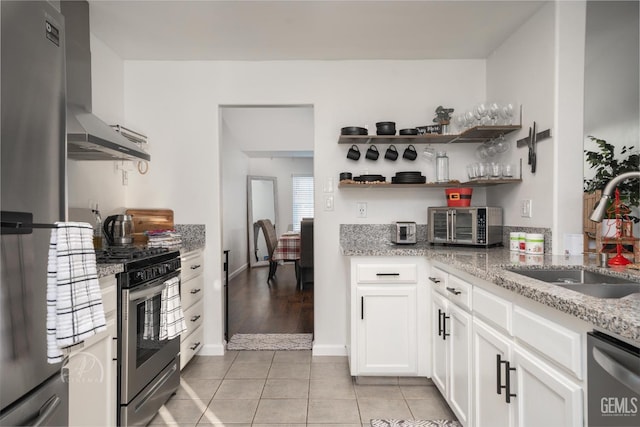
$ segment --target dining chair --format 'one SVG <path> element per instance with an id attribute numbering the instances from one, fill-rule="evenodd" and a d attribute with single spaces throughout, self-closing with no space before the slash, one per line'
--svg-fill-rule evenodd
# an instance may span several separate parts
<path id="1" fill-rule="evenodd" d="M 275 275 L 278 264 L 273 260 L 273 254 L 277 245 L 277 237 L 275 227 L 269 219 L 261 219 L 256 222 L 262 230 L 265 237 L 267 247 L 269 266 L 269 271 L 267 281 L 268 283 Z"/>

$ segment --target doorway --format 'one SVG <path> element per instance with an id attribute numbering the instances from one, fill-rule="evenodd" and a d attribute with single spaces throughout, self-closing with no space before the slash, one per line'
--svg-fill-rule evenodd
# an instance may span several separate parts
<path id="1" fill-rule="evenodd" d="M 268 256 L 263 233 L 253 227 L 258 218 L 253 218 L 251 193 L 257 193 L 260 199 L 273 194 L 275 234 L 280 236 L 295 229 L 294 221 L 293 176 L 313 175 L 313 105 L 228 105 L 220 107 L 220 142 L 222 210 L 222 234 L 223 250 L 229 250 L 228 272 L 229 280 L 225 293 L 228 308 L 225 318 L 228 341 L 234 334 L 299 333 L 313 333 L 313 282 L 307 280 L 301 290 L 298 286 L 295 264 L 291 262 L 280 263 L 272 280 L 267 281 L 269 270 Z M 251 188 L 252 178 L 256 178 L 256 186 Z M 265 185 L 272 185 L 268 192 Z"/>

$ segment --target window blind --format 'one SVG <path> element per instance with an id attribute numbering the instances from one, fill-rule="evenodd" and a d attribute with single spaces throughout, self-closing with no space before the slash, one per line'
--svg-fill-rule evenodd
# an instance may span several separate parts
<path id="1" fill-rule="evenodd" d="M 292 175 L 292 204 L 293 210 L 292 214 L 293 228 L 294 231 L 300 231 L 300 223 L 303 218 L 312 218 L 314 215 L 314 177 L 309 175 Z"/>

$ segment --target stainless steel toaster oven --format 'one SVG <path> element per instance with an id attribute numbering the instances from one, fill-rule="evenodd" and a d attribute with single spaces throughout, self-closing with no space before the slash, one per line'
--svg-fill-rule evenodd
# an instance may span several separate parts
<path id="1" fill-rule="evenodd" d="M 503 217 L 502 208 L 498 207 L 428 207 L 428 241 L 433 244 L 480 246 L 488 247 L 502 245 L 503 223 Z"/>

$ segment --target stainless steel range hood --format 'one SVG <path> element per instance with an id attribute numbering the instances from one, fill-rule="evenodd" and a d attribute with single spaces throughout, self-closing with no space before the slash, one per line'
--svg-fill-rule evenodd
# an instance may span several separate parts
<path id="1" fill-rule="evenodd" d="M 89 17 L 89 5 L 87 1 L 77 1 L 61 1 L 61 11 L 65 18 L 67 86 L 67 157 L 71 159 L 82 160 L 150 160 L 150 155 L 133 142 L 123 136 L 97 117 L 92 114 L 91 83 L 91 63 Z"/>

